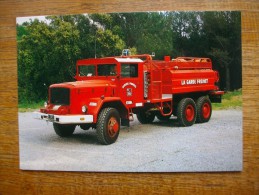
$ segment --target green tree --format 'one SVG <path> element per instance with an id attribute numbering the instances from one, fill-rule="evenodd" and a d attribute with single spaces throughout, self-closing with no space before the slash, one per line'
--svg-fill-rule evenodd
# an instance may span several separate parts
<path id="1" fill-rule="evenodd" d="M 217 70 L 219 70 L 222 80 L 221 84 L 221 88 L 225 88 L 226 90 L 230 90 L 239 88 L 242 86 L 241 63 L 241 17 L 240 12 L 206 12 L 202 15 L 203 25 L 203 39 L 206 40 L 208 49 L 206 52 L 212 59 Z"/>
<path id="2" fill-rule="evenodd" d="M 142 53 L 150 53 L 155 52 L 157 60 L 158 59 L 162 59 L 166 55 L 171 55 L 172 51 L 173 51 L 172 38 L 172 32 L 169 24 L 167 18 L 168 17 L 166 13 L 154 12 L 149 12 L 151 13 L 147 13 L 147 16 L 145 21 L 143 21 L 142 25 L 142 29 L 140 33 L 139 34 L 139 38 L 136 43 L 136 46 L 138 50 Z"/>
<path id="3" fill-rule="evenodd" d="M 212 58 L 214 69 L 219 71 L 221 78 L 220 88 L 228 90 L 237 89 L 242 86 L 241 63 L 241 25 L 240 12 L 169 12 L 169 19 L 172 23 L 172 43 L 174 47 L 173 54 L 175 56 L 193 56 L 208 57 Z"/>
<path id="4" fill-rule="evenodd" d="M 113 21 L 113 30 L 117 32 L 117 33 L 125 42 L 127 48 L 136 48 L 138 53 L 147 53 L 151 54 L 153 52 L 157 53 L 155 58 L 162 59 L 164 55 L 171 55 L 173 48 L 172 42 L 172 38 L 170 26 L 168 20 L 168 14 L 164 12 L 144 12 L 142 13 L 121 13 L 111 14 Z"/>
<path id="5" fill-rule="evenodd" d="M 121 55 L 121 51 L 125 48 L 125 44 L 123 40 L 117 35 L 114 35 L 111 30 L 103 30 L 99 29 L 96 34 L 96 43 L 98 48 L 97 52 L 96 50 L 98 56 L 97 57 L 116 56 Z"/>
<path id="6" fill-rule="evenodd" d="M 35 20 L 28 25 L 28 35 L 24 35 L 18 43 L 18 66 L 19 88 L 19 101 L 38 101 L 47 96 L 47 92 L 46 87 L 53 83 L 55 83 L 72 80 L 70 73 L 75 66 L 75 62 L 79 53 L 79 49 L 77 44 L 79 41 L 79 32 L 69 22 L 56 21 L 61 23 L 57 26 L 51 24 L 51 25 Z"/>
<path id="7" fill-rule="evenodd" d="M 201 36 L 202 34 L 202 21 L 200 17 L 201 13 L 203 12 L 170 12 L 169 15 L 169 20 L 171 21 L 172 37 L 172 45 L 173 43 L 175 49 L 173 54 L 175 57 L 178 56 L 202 56 L 205 54 L 202 52 L 204 49 L 204 42 Z"/>
<path id="8" fill-rule="evenodd" d="M 16 25 L 17 33 L 17 41 L 20 41 L 21 40 L 23 35 L 27 35 L 28 33 L 26 28 L 28 27 L 26 27 L 28 23 L 24 23 L 23 25 L 19 25 L 19 24 Z"/>
<path id="9" fill-rule="evenodd" d="M 101 24 L 97 25 L 95 21 L 91 20 L 90 16 L 86 15 L 72 15 L 70 16 L 55 16 L 47 17 L 49 24 L 35 20 L 20 26 L 19 24 L 17 27 L 18 35 L 18 74 L 19 82 L 18 86 L 19 98 L 19 102 L 29 101 L 39 101 L 47 97 L 47 87 L 52 84 L 68 81 L 72 81 L 75 73 L 75 64 L 78 59 L 94 57 L 95 53 L 95 46 L 98 46 L 98 57 L 101 57 L 121 54 L 121 51 L 124 47 L 125 43 L 121 38 L 110 30 L 104 28 Z"/>

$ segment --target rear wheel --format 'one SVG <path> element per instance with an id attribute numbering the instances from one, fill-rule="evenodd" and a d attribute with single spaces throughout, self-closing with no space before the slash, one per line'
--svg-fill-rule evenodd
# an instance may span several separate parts
<path id="1" fill-rule="evenodd" d="M 75 125 L 66 125 L 55 123 L 53 123 L 53 128 L 54 126 L 55 133 L 61 137 L 68 137 L 72 135 L 75 129 Z"/>
<path id="2" fill-rule="evenodd" d="M 173 110 L 172 114 L 175 116 L 177 116 L 177 104 L 173 106 Z"/>
<path id="3" fill-rule="evenodd" d="M 177 110 L 177 117 L 179 122 L 181 126 L 190 126 L 194 124 L 196 120 L 196 106 L 194 100 L 190 98 L 184 98 L 179 102 Z"/>
<path id="4" fill-rule="evenodd" d="M 98 141 L 102 144 L 107 145 L 114 143 L 117 139 L 119 134 L 120 128 L 120 118 L 119 114 L 117 110 L 113 108 L 104 108 L 100 113 L 98 118 L 96 130 L 97 130 L 97 137 Z"/>
<path id="5" fill-rule="evenodd" d="M 197 108 L 197 120 L 195 120 L 199 123 L 201 123 L 208 122 L 210 120 L 212 112 L 212 108 L 210 99 L 208 97 L 204 96 L 201 97 L 200 96 L 196 102 Z"/>
<path id="6" fill-rule="evenodd" d="M 154 121 L 155 115 L 154 113 L 143 110 L 141 111 L 137 114 L 137 117 L 140 123 L 145 124 L 152 123 Z"/>

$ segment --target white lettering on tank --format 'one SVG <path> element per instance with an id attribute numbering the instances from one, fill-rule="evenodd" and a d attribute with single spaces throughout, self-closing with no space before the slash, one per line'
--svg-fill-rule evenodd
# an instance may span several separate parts
<path id="1" fill-rule="evenodd" d="M 192 85 L 203 84 L 207 84 L 209 82 L 208 78 L 204 78 L 202 79 L 191 79 L 181 80 L 181 85 Z"/>

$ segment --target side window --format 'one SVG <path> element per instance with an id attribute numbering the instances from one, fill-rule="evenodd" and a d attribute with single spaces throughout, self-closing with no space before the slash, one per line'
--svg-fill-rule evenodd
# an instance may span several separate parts
<path id="1" fill-rule="evenodd" d="M 121 77 L 124 78 L 131 78 L 138 77 L 138 64 L 121 64 Z"/>

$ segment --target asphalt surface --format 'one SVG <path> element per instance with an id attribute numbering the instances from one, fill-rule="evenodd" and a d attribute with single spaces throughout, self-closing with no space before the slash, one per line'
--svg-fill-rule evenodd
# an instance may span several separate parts
<path id="1" fill-rule="evenodd" d="M 213 111 L 211 119 L 208 123 L 196 124 L 190 127 L 179 127 L 176 118 L 171 118 L 169 122 L 161 122 L 156 119 L 152 124 L 144 125 L 140 124 L 136 118 L 136 116 L 130 127 L 122 127 L 118 139 L 114 144 L 106 146 L 100 145 L 97 141 L 95 130 L 91 129 L 87 131 L 81 130 L 78 126 L 71 138 L 61 138 L 55 134 L 52 124 L 44 121 L 33 119 L 33 113 L 29 112 L 25 113 L 19 113 L 19 138 L 20 160 L 20 168 L 24 170 L 49 170 L 72 171 L 123 172 L 194 172 L 235 171 L 242 171 L 242 151 L 243 146 L 242 141 L 242 110 L 234 110 Z"/>

